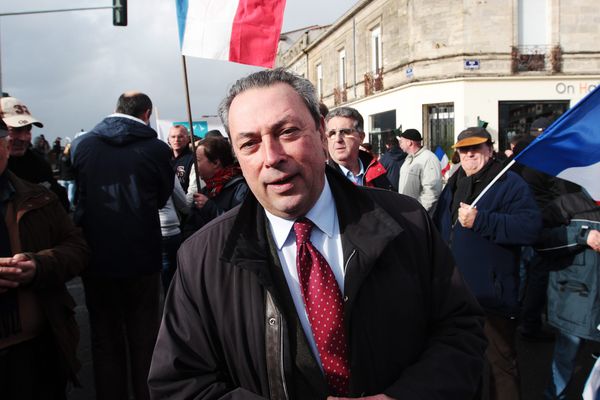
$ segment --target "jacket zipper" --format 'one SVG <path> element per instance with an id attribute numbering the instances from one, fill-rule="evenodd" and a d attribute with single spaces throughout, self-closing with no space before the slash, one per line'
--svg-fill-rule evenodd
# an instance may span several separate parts
<path id="1" fill-rule="evenodd" d="M 284 390 L 285 399 L 289 399 L 287 388 L 285 375 L 284 360 L 284 339 L 282 322 L 282 318 L 281 314 L 279 314 L 280 338 L 280 370 L 282 382 L 283 392 Z"/>
<path id="2" fill-rule="evenodd" d="M 355 248 L 344 265 L 344 272 L 346 272 L 347 268 L 348 265 L 350 261 L 355 254 L 356 253 L 356 249 Z"/>

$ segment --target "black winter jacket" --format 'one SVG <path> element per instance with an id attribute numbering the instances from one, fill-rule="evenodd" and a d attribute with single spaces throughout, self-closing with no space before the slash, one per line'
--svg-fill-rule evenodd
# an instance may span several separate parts
<path id="1" fill-rule="evenodd" d="M 390 191 L 358 187 L 329 168 L 327 176 L 335 201 L 339 219 L 345 269 L 344 318 L 349 343 L 351 372 L 350 397 L 383 393 L 398 399 L 471 399 L 477 387 L 483 366 L 485 344 L 482 329 L 482 313 L 454 266 L 450 251 L 443 243 L 424 209 L 414 200 Z M 178 254 L 178 269 L 166 300 L 165 311 L 152 362 L 149 383 L 152 398 L 239 399 L 324 399 L 328 394 L 324 377 L 309 348 L 295 311 L 271 237 L 264 210 L 250 191 L 243 204 L 211 222 L 184 243 Z"/>
<path id="2" fill-rule="evenodd" d="M 75 171 L 79 198 L 75 213 L 75 222 L 82 227 L 93 254 L 88 274 L 112 277 L 128 277 L 160 271 L 161 266 L 161 233 L 158 210 L 163 207 L 173 191 L 174 173 L 170 162 L 171 152 L 169 147 L 157 138 L 156 132 L 145 124 L 125 117 L 108 116 L 91 131 L 75 140 L 72 147 L 73 167 Z"/>
<path id="3" fill-rule="evenodd" d="M 201 209 L 193 207 L 187 219 L 183 228 L 183 237 L 187 238 L 209 222 L 229 210 L 242 203 L 249 189 L 242 175 L 233 178 L 225 184 L 218 195 L 213 198 L 209 199 Z M 201 191 L 202 194 L 207 195 L 205 187 Z"/>

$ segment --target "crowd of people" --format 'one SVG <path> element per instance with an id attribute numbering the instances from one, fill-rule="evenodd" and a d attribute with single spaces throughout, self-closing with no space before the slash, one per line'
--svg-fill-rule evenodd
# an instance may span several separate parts
<path id="1" fill-rule="evenodd" d="M 114 113 L 64 147 L 55 142 L 57 176 L 40 150 L 49 143 L 32 143 L 32 126 L 43 127 L 20 100 L 6 96 L 0 102 L 0 270 L 0 373 L 2 399 L 65 399 L 68 381 L 78 386 L 78 331 L 66 282 L 78 275 L 83 280 L 90 326 L 96 399 L 155 399 L 212 398 L 520 399 L 520 381 L 515 338 L 555 341 L 550 381 L 543 398 L 563 400 L 576 365 L 576 354 L 584 340 L 600 341 L 600 257 L 600 208 L 581 187 L 517 164 L 486 189 L 507 163 L 548 126 L 550 121 L 535 121 L 530 132 L 513 136 L 507 160 L 495 152 L 492 137 L 485 127 L 467 127 L 456 137 L 452 176 L 443 176 L 437 156 L 424 146 L 420 131 L 410 128 L 387 140 L 385 153 L 378 157 L 365 140 L 364 119 L 356 109 L 341 106 L 330 111 L 320 103 L 310 82 L 282 69 L 255 72 L 233 84 L 218 109 L 226 133 L 211 131 L 202 138 L 192 138 L 184 125 L 171 126 L 166 144 L 149 125 L 153 101 L 140 91 L 121 94 Z"/>

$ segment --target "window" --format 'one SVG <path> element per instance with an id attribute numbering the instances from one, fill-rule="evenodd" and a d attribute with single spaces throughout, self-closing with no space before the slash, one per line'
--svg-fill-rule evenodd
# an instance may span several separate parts
<path id="1" fill-rule="evenodd" d="M 380 25 L 371 30 L 371 70 L 375 75 L 379 72 L 382 67 L 382 53 L 381 34 L 381 30 Z"/>
<path id="2" fill-rule="evenodd" d="M 339 66 L 338 79 L 339 77 L 338 85 L 339 83 L 339 88 L 343 90 L 346 86 L 346 54 L 345 49 L 341 49 L 338 53 Z"/>
<path id="3" fill-rule="evenodd" d="M 394 135 L 394 130 L 396 127 L 396 110 L 390 110 L 376 114 L 370 115 L 371 127 L 369 134 L 369 141 L 373 147 L 373 152 L 376 154 L 382 154 L 385 150 L 385 143 L 388 138 Z"/>
<path id="4" fill-rule="evenodd" d="M 317 64 L 316 68 L 317 78 L 317 95 L 319 99 L 322 99 L 323 95 L 323 75 L 322 64 Z"/>
<path id="5" fill-rule="evenodd" d="M 451 159 L 453 152 L 452 146 L 454 143 L 454 107 L 453 103 L 447 103 L 445 104 L 434 104 L 426 105 L 427 129 L 427 143 L 430 150 L 434 152 L 438 145 L 445 151 L 449 159 Z"/>
<path id="6" fill-rule="evenodd" d="M 498 147 L 499 151 L 502 152 L 510 147 L 510 139 L 517 134 L 525 134 L 529 133 L 529 127 L 534 120 L 541 117 L 546 117 L 553 121 L 569 109 L 569 100 L 540 100 L 538 101 L 500 101 L 498 113 L 499 118 Z"/>
<path id="7" fill-rule="evenodd" d="M 547 27 L 548 23 L 547 12 L 547 0 L 519 0 L 518 7 L 518 34 L 519 46 L 525 48 L 520 52 L 530 54 L 539 53 L 543 53 L 548 42 L 548 38 Z"/>

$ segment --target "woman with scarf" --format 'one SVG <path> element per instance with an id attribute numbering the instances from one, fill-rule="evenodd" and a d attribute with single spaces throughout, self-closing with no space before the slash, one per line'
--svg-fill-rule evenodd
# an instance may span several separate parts
<path id="1" fill-rule="evenodd" d="M 451 177 L 441 194 L 433 218 L 444 239 L 451 249 L 457 266 L 467 284 L 485 311 L 486 316 L 484 330 L 489 343 L 486 355 L 490 367 L 488 376 L 489 400 L 519 400 L 520 384 L 516 355 L 515 336 L 518 315 L 519 262 L 521 247 L 535 242 L 541 227 L 541 215 L 527 183 L 515 173 L 509 171 L 496 182 L 474 207 L 470 205 L 502 169 L 502 164 L 495 159 L 491 135 L 485 128 L 473 127 L 461 132 L 454 147 L 460 156 L 460 167 Z"/>
<path id="2" fill-rule="evenodd" d="M 199 192 L 194 194 L 191 214 L 187 219 L 183 230 L 184 238 L 188 237 L 210 221 L 241 203 L 249 189 L 234 158 L 230 142 L 225 138 L 208 137 L 198 142 L 196 152 L 197 172 L 206 185 Z"/>

